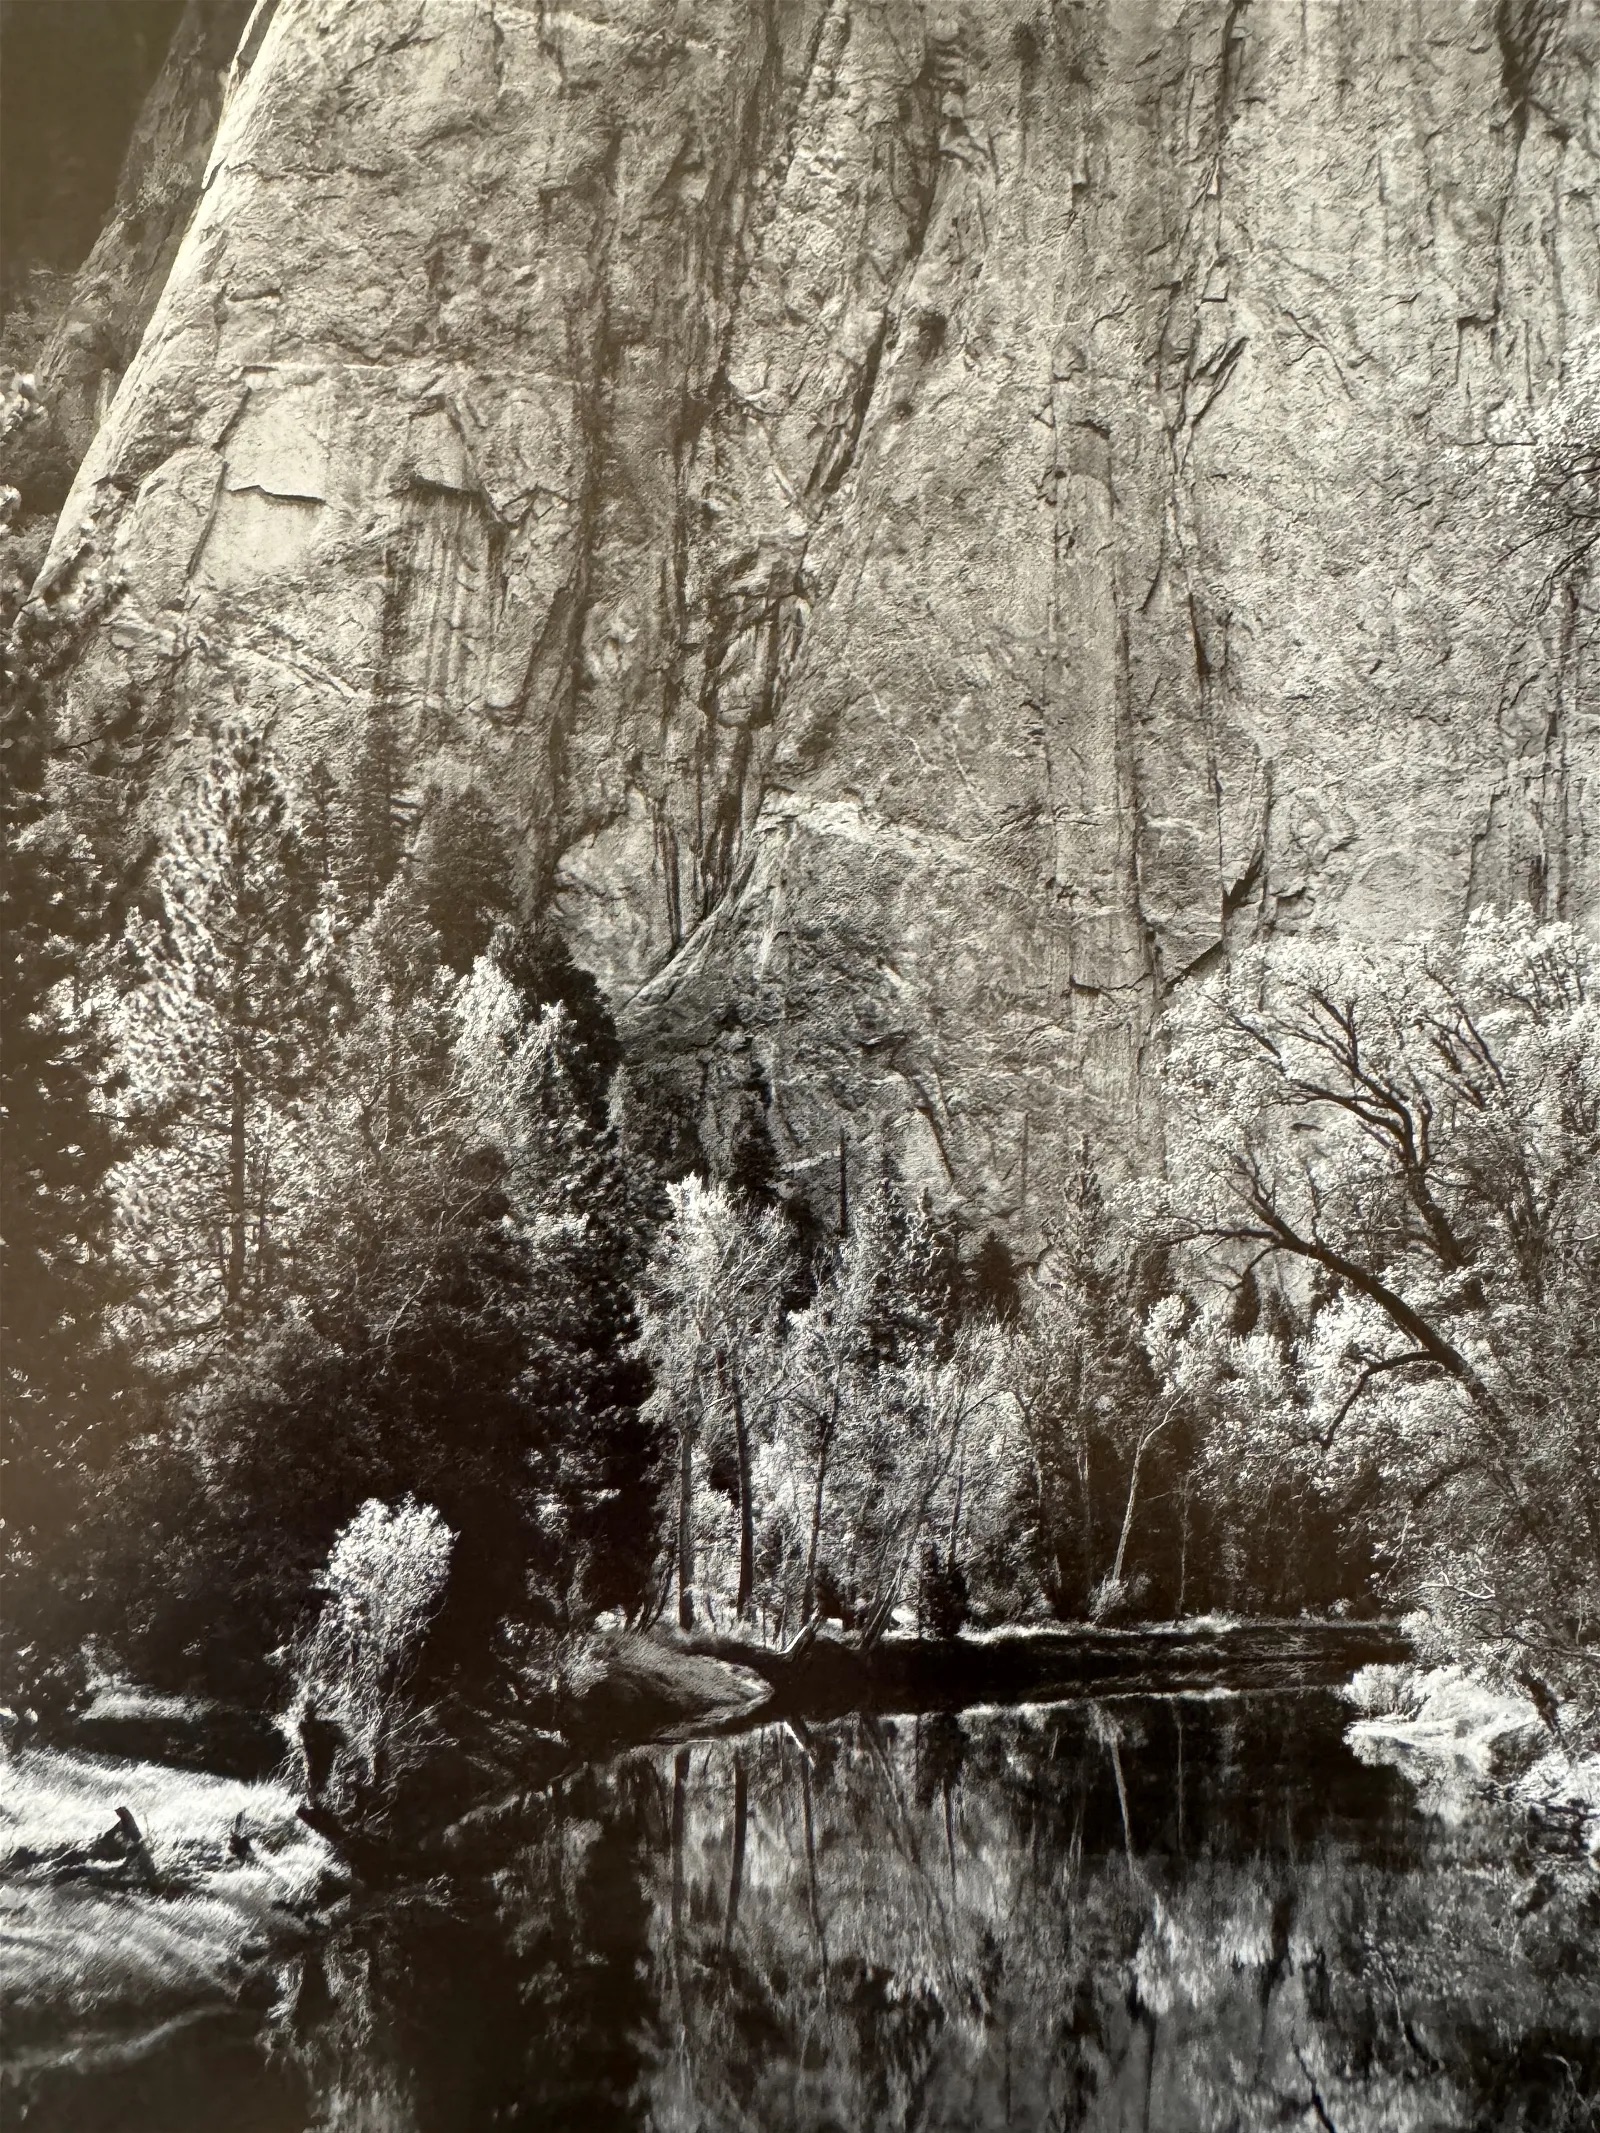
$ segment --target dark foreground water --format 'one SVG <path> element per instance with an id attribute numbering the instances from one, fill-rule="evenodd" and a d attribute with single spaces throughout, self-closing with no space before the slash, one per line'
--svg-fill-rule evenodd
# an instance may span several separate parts
<path id="1" fill-rule="evenodd" d="M 1403 1777 L 1357 1761 L 1340 1740 L 1346 1713 L 1330 1695 L 1312 1692 L 1227 1700 L 1157 1699 L 758 1729 L 741 1737 L 637 1754 L 502 1815 L 489 1872 L 438 1881 L 369 1911 L 281 1971 L 275 2006 L 179 2025 L 135 2055 L 40 2071 L 12 2095 L 9 2124 L 86 2133 L 468 2133 L 468 2129 L 783 2129 L 1070 2128 L 1538 2129 L 1600 2127 L 1600 1879 L 1575 1850 L 1503 1813 L 1430 1809 Z"/>

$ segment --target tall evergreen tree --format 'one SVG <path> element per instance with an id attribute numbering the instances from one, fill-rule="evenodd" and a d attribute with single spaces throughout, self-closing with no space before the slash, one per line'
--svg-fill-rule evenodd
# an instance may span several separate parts
<path id="1" fill-rule="evenodd" d="M 445 963 L 458 972 L 465 972 L 488 945 L 496 925 L 512 915 L 514 896 L 507 839 L 497 817 L 477 789 L 470 788 L 436 799 L 430 810 L 418 862 L 420 902 L 437 936 Z"/>
<path id="2" fill-rule="evenodd" d="M 954 1219 L 937 1217 L 926 1194 L 915 1201 L 901 1188 L 886 1150 L 853 1216 L 853 1257 L 864 1294 L 863 1329 L 873 1353 L 882 1361 L 896 1362 L 920 1345 L 930 1344 L 941 1353 L 948 1350 L 959 1322 L 962 1280 Z"/>
<path id="3" fill-rule="evenodd" d="M 615 1021 L 598 979 L 577 963 L 552 920 L 548 916 L 496 931 L 492 957 L 518 995 L 525 1026 L 531 1026 L 552 1005 L 564 1009 L 561 1042 L 562 1057 L 575 1094 L 586 1115 L 598 1129 L 608 1118 L 612 1083 L 624 1056 Z"/>
<path id="4" fill-rule="evenodd" d="M 1001 1324 L 1014 1323 L 1021 1308 L 1021 1284 L 1016 1260 L 1003 1238 L 990 1230 L 984 1234 L 974 1255 L 964 1269 L 963 1286 L 968 1307 L 978 1314 L 992 1317 Z"/>
<path id="5" fill-rule="evenodd" d="M 362 915 L 371 910 L 399 871 L 406 856 L 409 827 L 405 798 L 405 761 L 392 707 L 382 696 L 372 706 L 351 776 L 347 810 L 346 884 L 352 907 Z"/>
<path id="6" fill-rule="evenodd" d="M 191 800 L 180 811 L 153 875 L 154 916 L 132 922 L 129 943 L 142 976 L 119 1011 L 120 1054 L 132 1107 L 152 1142 L 117 1172 L 120 1240 L 146 1284 L 146 1331 L 186 1352 L 222 1331 L 236 1330 L 268 1302 L 281 1266 L 283 1200 L 297 1162 L 296 1107 L 314 1081 L 331 1022 L 331 942 L 323 891 L 291 812 L 285 781 L 262 737 L 240 724 L 220 735 Z"/>
<path id="7" fill-rule="evenodd" d="M 635 1288 L 648 1252 L 652 1183 L 628 1176 L 609 1112 L 609 1090 L 622 1050 L 610 1009 L 594 977 L 578 966 L 550 927 L 536 925 L 496 931 L 489 961 L 506 986 L 514 1018 L 502 1039 L 527 1061 L 518 1095 L 521 1147 L 513 1172 L 516 1202 L 542 1218 L 546 1257 L 539 1278 L 545 1299 L 527 1383 L 542 1440 L 559 1451 L 548 1487 L 566 1502 L 586 1560 L 585 1579 L 592 1604 L 632 1609 L 642 1600 L 654 1548 L 662 1436 L 655 1419 L 643 1413 L 649 1376 L 635 1350 Z"/>
<path id="8" fill-rule="evenodd" d="M 680 1627 L 693 1628 L 696 1618 L 696 1495 L 704 1470 L 716 1486 L 723 1470 L 740 1518 L 735 1612 L 748 1616 L 755 1584 L 757 1414 L 770 1398 L 777 1325 L 792 1264 L 793 1241 L 779 1209 L 738 1197 L 728 1186 L 688 1178 L 668 1187 L 669 1216 L 657 1236 L 642 1283 L 641 1346 L 653 1365 L 652 1413 L 677 1442 L 677 1508 L 673 1546 Z"/>
<path id="9" fill-rule="evenodd" d="M 303 794 L 304 838 L 308 862 L 317 879 L 331 889 L 340 879 L 341 863 L 348 840 L 346 800 L 325 757 L 318 756 L 306 777 Z"/>
<path id="10" fill-rule="evenodd" d="M 77 1534 L 93 1469 L 103 1457 L 126 1392 L 119 1360 L 107 1336 L 106 1311 L 116 1292 L 108 1242 L 112 1208 L 105 1178 L 121 1149 L 107 1100 L 108 1046 L 93 1004 L 93 975 L 104 946 L 107 893 L 86 845 L 47 803 L 43 730 L 18 696 L 0 722 L 0 810 L 5 866 L 0 881 L 0 1396 L 0 1477 L 5 1523 L 0 1556 L 0 1694 L 37 1698 L 74 1641 L 80 1562 Z"/>
<path id="11" fill-rule="evenodd" d="M 782 1171 L 770 1124 L 771 1091 L 764 1076 L 756 1075 L 744 1092 L 730 1138 L 724 1181 L 735 1199 L 748 1207 L 777 1207 L 783 1205 Z"/>

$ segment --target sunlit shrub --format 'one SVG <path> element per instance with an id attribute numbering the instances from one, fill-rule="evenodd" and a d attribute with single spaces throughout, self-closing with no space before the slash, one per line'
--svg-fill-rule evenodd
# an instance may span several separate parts
<path id="1" fill-rule="evenodd" d="M 417 1714 L 408 1690 L 419 1647 L 445 1590 L 455 1536 L 437 1511 L 408 1497 L 394 1508 L 370 1498 L 337 1537 L 320 1583 L 326 1597 L 316 1623 L 297 1656 L 292 1724 L 300 1744 L 305 1788 L 336 1807 L 365 1809 L 383 1800 L 401 1774 L 417 1734 Z M 327 1768 L 321 1767 L 320 1743 L 327 1748 Z"/>

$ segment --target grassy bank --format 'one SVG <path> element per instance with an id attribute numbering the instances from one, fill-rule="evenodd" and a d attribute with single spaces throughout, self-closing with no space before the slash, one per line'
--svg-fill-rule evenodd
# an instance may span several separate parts
<path id="1" fill-rule="evenodd" d="M 298 1821 L 290 1792 L 274 1783 L 250 1783 L 149 1763 L 38 1749 L 7 1758 L 0 1814 L 0 1990 L 4 1994 L 6 2060 L 24 2065 L 33 2054 L 102 2050 L 178 2015 L 245 2002 L 264 1988 L 267 1959 L 304 1932 L 318 1901 L 335 1891 L 339 1876 L 330 1848 Z M 132 1818 L 136 1841 L 118 1810 Z"/>

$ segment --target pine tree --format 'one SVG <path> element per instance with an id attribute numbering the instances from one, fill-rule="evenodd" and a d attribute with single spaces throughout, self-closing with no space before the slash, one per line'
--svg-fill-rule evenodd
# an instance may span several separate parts
<path id="1" fill-rule="evenodd" d="M 770 1124 L 771 1091 L 763 1074 L 755 1076 L 745 1093 L 730 1136 L 725 1181 L 733 1198 L 750 1207 L 777 1207 L 783 1205 L 782 1171 Z"/>
<path id="2" fill-rule="evenodd" d="M 445 963 L 458 972 L 465 972 L 488 945 L 496 925 L 510 916 L 514 900 L 507 840 L 496 815 L 475 788 L 436 799 L 427 824 L 418 865 L 420 902 L 437 936 Z"/>
<path id="3" fill-rule="evenodd" d="M 4 833 L 4 872 L 0 884 L 0 1388 L 4 1408 L 0 1447 L 5 1526 L 0 1585 L 0 1696 L 41 1697 L 51 1669 L 71 1649 L 78 1564 L 75 1538 L 93 1468 L 103 1457 L 126 1387 L 104 1323 L 116 1289 L 107 1245 L 112 1209 L 105 1177 L 121 1150 L 107 1102 L 108 1048 L 92 1002 L 92 972 L 104 944 L 106 890 L 87 847 L 47 803 L 42 729 L 17 700 L 0 726 L 0 810 Z"/>
<path id="4" fill-rule="evenodd" d="M 857 1269 L 855 1279 L 863 1285 L 863 1334 L 879 1361 L 896 1363 L 923 1344 L 947 1353 L 958 1323 L 961 1298 L 961 1271 L 954 1220 L 936 1215 L 926 1194 L 913 1201 L 899 1185 L 889 1155 L 884 1151 L 868 1190 L 858 1202 L 848 1249 Z"/>
<path id="5" fill-rule="evenodd" d="M 117 1172 L 120 1242 L 147 1284 L 147 1329 L 184 1348 L 224 1330 L 236 1331 L 270 1303 L 284 1255 L 283 1195 L 304 1152 L 296 1146 L 297 1105 L 314 1080 L 332 1017 L 331 938 L 322 888 L 294 820 L 284 779 L 260 735 L 237 725 L 222 734 L 156 865 L 152 887 L 156 916 L 133 921 L 128 940 L 142 976 L 119 1010 L 119 1051 L 133 1109 L 152 1142 Z"/>
<path id="6" fill-rule="evenodd" d="M 308 861 L 316 878 L 331 891 L 339 879 L 344 848 L 348 843 L 345 800 L 325 757 L 318 756 L 307 775 L 303 795 L 304 837 Z"/>
<path id="7" fill-rule="evenodd" d="M 1021 1307 L 1021 1287 L 1015 1258 L 1003 1239 L 991 1231 L 985 1233 L 974 1256 L 963 1272 L 967 1306 L 978 1314 L 992 1317 L 1001 1325 L 1015 1322 Z"/>
<path id="8" fill-rule="evenodd" d="M 336 1011 L 293 1096 L 293 1169 L 278 1206 L 286 1247 L 233 1337 L 208 1349 L 205 1368 L 168 1394 L 168 1425 L 156 1454 L 131 1481 L 158 1542 L 117 1566 L 118 1585 L 136 1597 L 133 1662 L 144 1677 L 238 1696 L 275 1694 L 267 1657 L 304 1627 L 317 1570 L 336 1533 L 367 1500 L 417 1495 L 467 1536 L 441 1648 L 486 1656 L 492 1622 L 522 1599 L 521 1535 L 529 1514 L 518 1378 L 526 1358 L 527 1248 L 508 1220 L 504 1162 L 468 1102 L 457 1056 L 459 992 L 403 874 L 337 949 Z"/>
<path id="9" fill-rule="evenodd" d="M 354 767 L 349 794 L 346 861 L 346 888 L 352 908 L 361 916 L 370 911 L 400 870 L 407 852 L 408 820 L 405 799 L 405 760 L 391 705 L 381 697 L 372 708 Z"/>
<path id="10" fill-rule="evenodd" d="M 1087 1139 L 1064 1186 L 1046 1267 L 1014 1332 L 1011 1378 L 1033 1469 L 1033 1529 L 1027 1540 L 1039 1581 L 1053 1609 L 1063 1618 L 1084 1612 L 1118 1549 L 1119 1523 L 1124 1522 L 1140 1436 L 1161 1407 L 1160 1392 L 1141 1333 L 1142 1313 L 1159 1292 L 1157 1270 L 1132 1236 L 1112 1222 Z M 1162 1488 L 1149 1488 L 1147 1502 L 1164 1494 Z"/>
<path id="11" fill-rule="evenodd" d="M 609 1115 L 609 1089 L 622 1049 L 604 994 L 548 927 L 497 931 L 489 962 L 506 988 L 511 1020 L 502 1040 L 525 1063 L 517 1082 L 513 1201 L 535 1225 L 537 1306 L 530 1329 L 535 1353 L 526 1378 L 531 1428 L 547 1450 L 545 1488 L 564 1503 L 586 1564 L 585 1579 L 591 1604 L 634 1609 L 643 1598 L 655 1541 L 662 1432 L 643 1411 L 649 1376 L 636 1352 L 634 1290 L 647 1253 L 650 1184 L 628 1177 Z"/>
<path id="12" fill-rule="evenodd" d="M 549 1007 L 559 1005 L 565 1012 L 563 1056 L 577 1099 L 597 1129 L 608 1119 L 612 1081 L 622 1061 L 622 1048 L 614 1018 L 596 977 L 577 964 L 552 921 L 547 917 L 498 931 L 493 941 L 493 958 L 519 996 L 525 1021 L 530 1025 Z"/>

